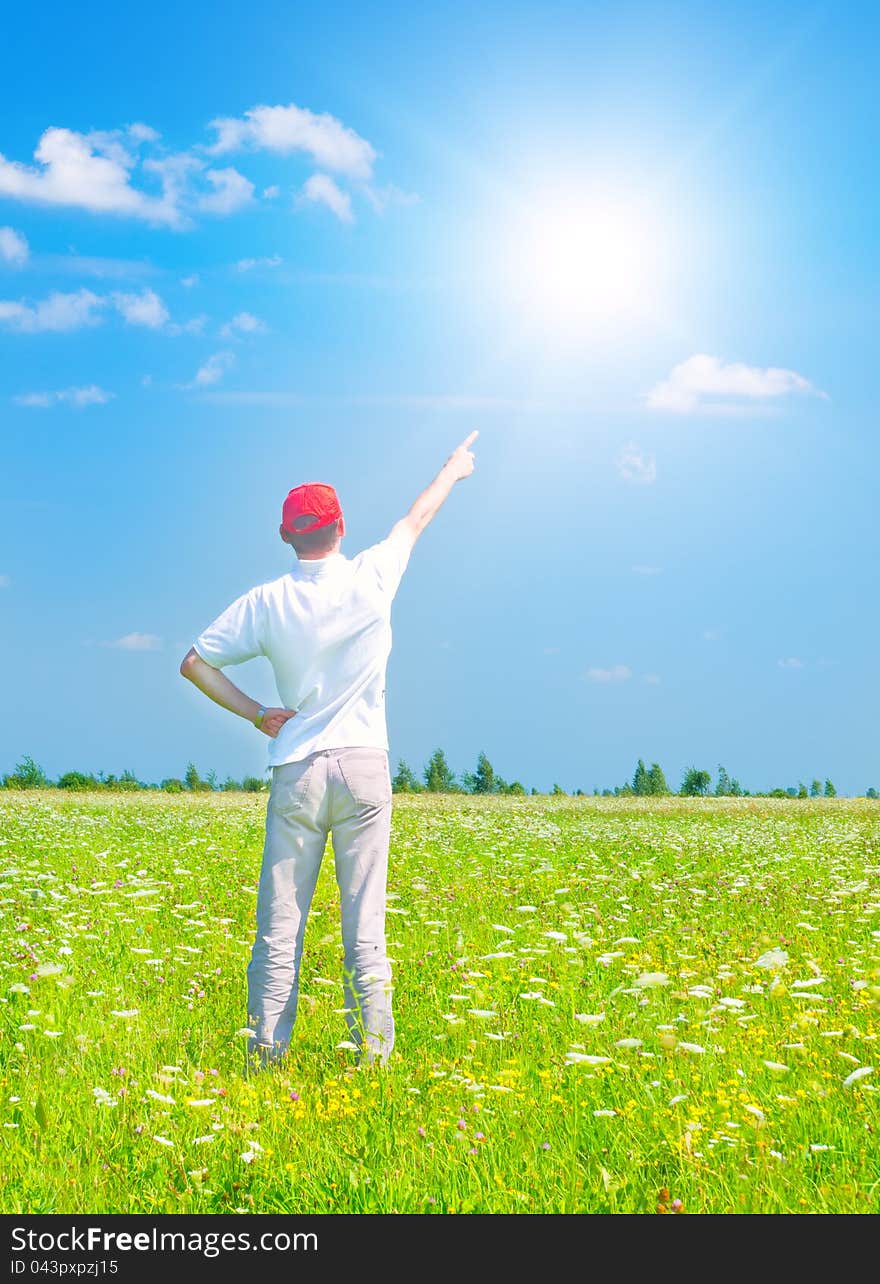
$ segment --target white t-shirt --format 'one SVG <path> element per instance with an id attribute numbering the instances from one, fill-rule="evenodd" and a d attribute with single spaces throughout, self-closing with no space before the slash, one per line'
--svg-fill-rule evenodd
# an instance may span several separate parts
<path id="1" fill-rule="evenodd" d="M 269 766 L 300 760 L 318 750 L 347 747 L 388 748 L 385 708 L 385 674 L 392 641 L 390 621 L 391 607 L 412 548 L 406 536 L 392 536 L 349 559 L 339 552 L 317 560 L 297 561 L 289 574 L 255 587 L 235 600 L 192 644 L 199 657 L 217 669 L 263 655 L 270 660 L 282 706 L 298 711 L 269 742 Z"/>

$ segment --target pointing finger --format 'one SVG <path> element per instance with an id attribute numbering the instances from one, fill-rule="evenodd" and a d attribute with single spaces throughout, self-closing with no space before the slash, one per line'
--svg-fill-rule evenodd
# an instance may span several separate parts
<path id="1" fill-rule="evenodd" d="M 461 448 L 468 449 L 479 435 L 479 430 L 474 430 L 464 441 Z"/>

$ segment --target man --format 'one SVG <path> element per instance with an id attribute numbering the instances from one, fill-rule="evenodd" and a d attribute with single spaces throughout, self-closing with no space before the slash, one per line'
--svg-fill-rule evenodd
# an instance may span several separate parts
<path id="1" fill-rule="evenodd" d="M 385 907 L 391 808 L 391 790 L 385 710 L 385 673 L 391 645 L 390 610 L 413 546 L 457 483 L 474 471 L 473 433 L 451 453 L 444 467 L 384 540 L 349 560 L 339 551 L 345 523 L 334 488 L 315 483 L 295 487 L 284 501 L 280 534 L 299 559 L 287 575 L 256 587 L 237 599 L 199 636 L 181 663 L 180 672 L 216 703 L 251 722 L 272 741 L 269 753 L 272 778 L 257 904 L 256 936 L 247 973 L 249 1026 L 255 1031 L 248 1048 L 263 1065 L 278 1060 L 288 1047 L 296 1017 L 303 938 L 328 834 L 332 834 L 336 877 L 340 889 L 347 1021 L 361 1059 L 387 1061 L 395 1039 L 385 934 Z M 271 662 L 283 707 L 264 708 L 236 687 L 221 669 L 264 654 Z"/>

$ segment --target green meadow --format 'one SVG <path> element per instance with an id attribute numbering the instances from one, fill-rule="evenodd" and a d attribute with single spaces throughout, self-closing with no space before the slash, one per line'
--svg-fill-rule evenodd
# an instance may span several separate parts
<path id="1" fill-rule="evenodd" d="M 0 883 L 2 887 L 2 1212 L 7 1213 L 714 1213 L 870 1213 L 880 1207 L 880 1042 L 880 804 L 866 800 L 506 798 L 401 796 L 395 799 L 388 924 L 398 1043 L 386 1069 L 356 1069 L 344 1022 L 337 894 L 327 858 L 306 935 L 299 1019 L 290 1055 L 278 1070 L 247 1074 L 245 986 L 266 807 L 266 795 L 85 794 L 0 792 Z"/>

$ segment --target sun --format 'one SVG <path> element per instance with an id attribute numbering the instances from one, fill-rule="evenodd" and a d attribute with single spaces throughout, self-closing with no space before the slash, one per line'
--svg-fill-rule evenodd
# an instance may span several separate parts
<path id="1" fill-rule="evenodd" d="M 644 315 L 654 310 L 669 257 L 668 235 L 661 213 L 644 202 L 585 193 L 566 192 L 539 197 L 516 210 L 502 254 L 502 269 L 506 292 L 518 310 L 545 324 L 571 329 Z"/>

